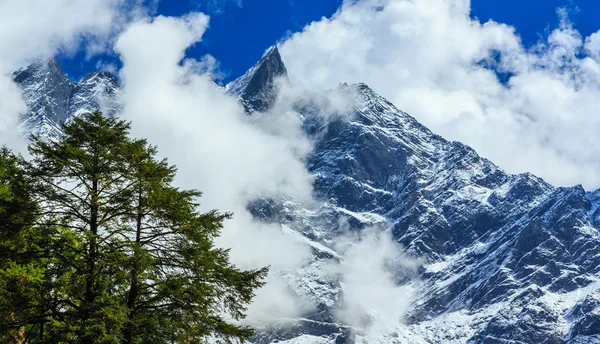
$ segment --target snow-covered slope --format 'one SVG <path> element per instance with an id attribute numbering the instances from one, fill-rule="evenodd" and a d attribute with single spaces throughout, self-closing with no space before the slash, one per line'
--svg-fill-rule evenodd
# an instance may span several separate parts
<path id="1" fill-rule="evenodd" d="M 312 247 L 313 259 L 300 270 L 277 272 L 294 293 L 313 302 L 315 307 L 296 319 L 285 319 L 261 328 L 254 341 L 262 343 L 600 343 L 600 191 L 587 192 L 581 187 L 557 188 L 530 174 L 511 175 L 461 143 L 448 141 L 432 132 L 363 84 L 342 85 L 330 93 L 348 100 L 348 107 L 334 111 L 304 100 L 295 101 L 293 110 L 303 118 L 306 132 L 315 145 L 305 164 L 315 178 L 315 197 L 321 201 L 319 206 L 306 208 L 291 200 L 257 200 L 248 206 L 257 220 L 280 224 L 283 233 Z M 391 315 L 365 301 L 362 305 L 362 322 L 351 326 L 336 314 L 346 301 L 348 286 L 340 276 L 322 273 L 332 264 L 350 264 L 343 250 L 336 244 L 341 236 L 370 230 L 376 228 L 404 247 L 404 254 L 415 262 L 416 272 L 400 265 L 392 274 L 410 302 L 406 310 Z M 55 133 L 57 124 L 78 113 L 105 108 L 111 114 L 118 110 L 115 99 L 119 87 L 107 73 L 92 74 L 76 84 L 70 82 L 55 61 L 23 69 L 15 74 L 15 79 L 23 88 L 30 110 L 24 121 L 33 131 Z M 245 75 L 226 86 L 225 92 L 238 98 L 249 113 L 272 109 L 276 99 L 276 79 L 286 77 L 285 67 L 275 46 Z M 389 304 L 394 305 L 401 301 L 391 294 Z"/>

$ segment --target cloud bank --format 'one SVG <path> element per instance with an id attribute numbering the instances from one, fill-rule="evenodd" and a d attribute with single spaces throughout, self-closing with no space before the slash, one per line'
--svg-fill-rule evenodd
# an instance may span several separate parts
<path id="1" fill-rule="evenodd" d="M 572 185 L 581 183 L 588 188 L 600 187 L 600 146 L 595 141 L 600 127 L 600 32 L 584 38 L 571 25 L 564 10 L 558 10 L 562 24 L 535 46 L 526 49 L 513 27 L 491 21 L 484 23 L 470 17 L 470 0 L 363 0 L 345 2 L 335 15 L 306 26 L 303 31 L 292 35 L 281 43 L 280 51 L 286 63 L 292 83 L 308 88 L 333 88 L 341 82 L 364 82 L 436 132 L 449 139 L 462 141 L 510 172 L 532 172 L 557 185 Z"/>
<path id="2" fill-rule="evenodd" d="M 340 264 L 331 264 L 327 273 L 338 278 L 343 288 L 343 303 L 335 312 L 336 318 L 345 324 L 375 332 L 380 332 L 387 328 L 388 324 L 381 323 L 381 318 L 400 324 L 415 294 L 409 287 L 399 285 L 399 280 L 406 276 L 415 276 L 418 269 L 421 264 L 418 260 L 402 255 L 403 248 L 393 240 L 389 231 L 385 231 L 381 228 L 368 228 L 359 233 L 349 234 L 336 239 L 336 251 L 345 258 Z"/>

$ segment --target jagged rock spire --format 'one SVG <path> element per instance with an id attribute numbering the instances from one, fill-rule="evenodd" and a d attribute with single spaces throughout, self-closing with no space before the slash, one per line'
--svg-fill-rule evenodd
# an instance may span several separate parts
<path id="1" fill-rule="evenodd" d="M 28 109 L 27 114 L 23 114 L 23 121 L 26 129 L 35 134 L 46 134 L 52 136 L 58 135 L 60 124 L 68 118 L 69 99 L 72 92 L 73 86 L 57 60 L 53 58 L 48 60 L 37 60 L 30 65 L 13 73 L 13 80 L 21 87 Z"/>
<path id="2" fill-rule="evenodd" d="M 287 71 L 277 47 L 273 45 L 265 54 L 251 69 L 242 76 L 226 86 L 226 92 L 231 95 L 237 96 L 244 106 L 247 112 L 258 111 L 265 111 L 271 108 L 276 100 L 277 92 L 275 83 L 278 78 L 285 78 L 287 81 Z"/>
<path id="3" fill-rule="evenodd" d="M 108 72 L 94 72 L 89 74 L 79 82 L 71 82 L 56 58 L 51 59 L 40 59 L 28 66 L 13 73 L 13 79 L 23 91 L 23 95 L 28 107 L 27 113 L 23 114 L 23 124 L 30 133 L 53 137 L 60 136 L 61 132 L 60 125 L 72 117 L 82 113 L 100 111 L 109 116 L 114 115 L 119 109 L 117 98 L 119 87 L 118 83 L 112 74 Z"/>

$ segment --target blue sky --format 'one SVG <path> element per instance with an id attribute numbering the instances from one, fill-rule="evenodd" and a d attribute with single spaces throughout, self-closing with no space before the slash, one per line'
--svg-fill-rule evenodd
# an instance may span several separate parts
<path id="1" fill-rule="evenodd" d="M 162 0 L 158 7 L 158 14 L 170 16 L 180 16 L 191 11 L 202 11 L 211 15 L 211 24 L 201 43 L 188 50 L 187 56 L 198 58 L 208 53 L 212 55 L 220 62 L 224 74 L 224 83 L 242 74 L 259 59 L 265 49 L 291 33 L 299 31 L 307 24 L 318 19 L 331 16 L 341 4 L 342 0 L 243 0 L 241 6 L 234 0 Z M 569 17 L 576 29 L 586 36 L 600 29 L 597 17 L 600 12 L 600 1 L 596 0 L 472 0 L 472 16 L 478 18 L 483 22 L 491 19 L 514 26 L 527 46 L 533 44 L 558 25 L 557 7 L 566 7 L 569 11 Z M 87 73 L 98 69 L 103 64 L 118 64 L 118 60 L 115 56 L 103 55 L 86 60 L 84 54 L 80 53 L 75 56 L 60 56 L 61 63 L 71 78 L 77 80 Z"/>

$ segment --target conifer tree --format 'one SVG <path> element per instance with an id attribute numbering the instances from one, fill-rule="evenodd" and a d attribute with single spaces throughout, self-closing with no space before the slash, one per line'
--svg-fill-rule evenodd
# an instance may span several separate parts
<path id="1" fill-rule="evenodd" d="M 96 113 L 76 118 L 64 128 L 64 137 L 57 141 L 47 141 L 34 136 L 30 151 L 34 158 L 30 170 L 31 177 L 36 180 L 35 191 L 40 208 L 38 226 L 46 228 L 55 228 L 64 243 L 55 253 L 62 269 L 55 274 L 53 295 L 55 307 L 51 323 L 44 330 L 49 341 L 91 343 L 199 343 L 207 336 L 217 336 L 226 341 L 248 339 L 253 333 L 252 329 L 225 321 L 225 317 L 237 320 L 242 319 L 246 308 L 266 274 L 266 269 L 246 271 L 238 269 L 229 262 L 228 251 L 216 248 L 212 245 L 229 215 L 213 211 L 206 213 L 199 212 L 197 203 L 200 193 L 194 190 L 181 190 L 173 185 L 176 168 L 156 159 L 156 149 L 143 140 L 129 138 L 129 123 Z"/>
<path id="2" fill-rule="evenodd" d="M 245 339 L 253 335 L 250 328 L 231 325 L 218 315 L 227 313 L 235 319 L 242 318 L 245 305 L 251 301 L 254 289 L 262 285 L 261 280 L 267 270 L 242 271 L 229 264 L 227 251 L 214 248 L 212 243 L 222 226 L 223 221 L 231 216 L 214 211 L 204 214 L 198 212 L 196 201 L 201 194 L 196 190 L 184 191 L 172 186 L 176 168 L 156 159 L 156 149 L 143 143 L 141 151 L 133 155 L 131 169 L 134 192 L 133 203 L 134 210 L 130 219 L 132 233 L 128 236 L 135 239 L 131 242 L 130 285 L 127 302 L 130 320 L 125 333 L 125 343 L 158 343 L 167 338 L 177 342 L 190 342 L 208 335 L 221 335 L 224 339 L 231 338 Z"/>
<path id="3" fill-rule="evenodd" d="M 1 148 L 0 153 L 0 343 L 15 343 L 24 342 L 31 343 L 40 342 L 39 332 L 43 332 L 43 326 L 49 305 L 45 297 L 47 289 L 46 279 L 48 262 L 45 252 L 50 234 L 42 228 L 33 226 L 36 212 L 36 205 L 32 198 L 32 189 L 23 169 L 23 160 L 13 154 L 6 148 Z"/>

